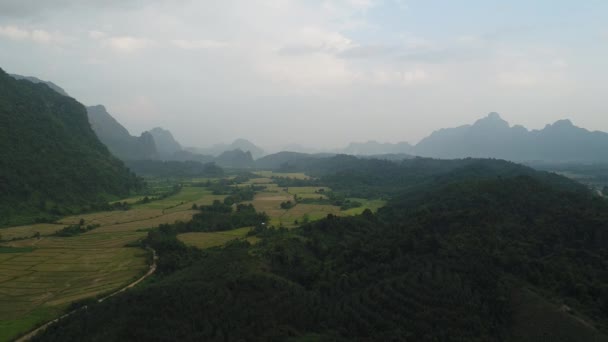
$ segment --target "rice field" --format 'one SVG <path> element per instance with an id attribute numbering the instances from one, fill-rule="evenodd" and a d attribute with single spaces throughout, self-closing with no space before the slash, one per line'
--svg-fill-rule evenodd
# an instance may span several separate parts
<path id="1" fill-rule="evenodd" d="M 15 249 L 15 253 L 5 251 L 0 256 L 0 341 L 6 341 L 30 330 L 36 325 L 54 318 L 72 302 L 110 292 L 127 284 L 142 274 L 147 268 L 146 258 L 147 252 L 138 248 L 108 247 L 106 241 L 100 239 L 98 244 L 89 242 L 82 247 L 73 243 L 67 243 L 61 248 L 59 243 L 52 247 L 36 247 L 28 249 L 23 248 Z"/>
<path id="2" fill-rule="evenodd" d="M 65 217 L 56 224 L 41 224 L 0 229 L 4 243 L 0 244 L 0 341 L 10 340 L 61 314 L 70 303 L 112 292 L 126 285 L 147 271 L 147 250 L 125 246 L 146 237 L 146 230 L 162 224 L 190 220 L 196 211 L 191 209 L 193 204 L 210 204 L 216 199 L 222 200 L 224 196 L 212 195 L 207 189 L 198 187 L 184 187 L 180 193 L 164 199 L 136 205 L 131 210 L 94 213 Z M 51 234 L 68 225 L 79 223 L 82 218 L 86 224 L 99 224 L 98 228 L 76 236 L 68 237 L 56 237 Z M 37 232 L 41 233 L 39 238 L 30 238 Z M 14 238 L 24 238 L 20 240 L 8 241 Z M 231 239 L 238 237 L 227 235 Z"/>
<path id="3" fill-rule="evenodd" d="M 15 227 L 10 228 L 0 229 L 1 240 L 9 240 L 27 238 L 33 237 L 34 235 L 38 233 L 42 236 L 50 235 L 61 229 L 66 226 L 62 224 L 56 224 L 46 223 L 44 224 L 38 224 Z"/>

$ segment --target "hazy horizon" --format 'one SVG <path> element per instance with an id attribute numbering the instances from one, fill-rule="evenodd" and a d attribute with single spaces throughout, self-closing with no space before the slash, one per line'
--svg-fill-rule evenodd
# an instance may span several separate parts
<path id="1" fill-rule="evenodd" d="M 512 125 L 518 124 L 537 130 L 560 119 L 571 119 L 575 125 L 594 131 L 608 131 L 604 81 L 608 75 L 608 24 L 604 23 L 608 12 L 608 2 L 527 1 L 467 1 L 468 7 L 456 2 L 393 0 L 294 1 L 290 0 L 243 1 L 137 0 L 96 2 L 71 0 L 37 1 L 0 0 L 0 67 L 10 73 L 33 76 L 56 83 L 85 105 L 101 104 L 134 135 L 157 126 L 170 130 L 183 146 L 205 147 L 243 137 L 268 150 L 293 144 L 322 149 L 344 148 L 349 142 L 417 142 L 437 129 L 470 124 L 494 111 Z"/>

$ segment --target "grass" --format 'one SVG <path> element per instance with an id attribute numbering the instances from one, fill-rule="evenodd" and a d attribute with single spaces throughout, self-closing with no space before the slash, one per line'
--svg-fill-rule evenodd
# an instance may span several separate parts
<path id="1" fill-rule="evenodd" d="M 58 307 L 39 307 L 32 310 L 26 317 L 12 318 L 4 319 L 0 320 L 0 341 L 8 341 L 14 339 L 14 337 L 27 333 L 34 327 L 48 321 L 62 314 L 62 308 Z M 0 310 L 0 317 L 5 315 Z"/>
<path id="2" fill-rule="evenodd" d="M 345 216 L 349 216 L 360 215 L 364 210 L 369 209 L 373 212 L 377 212 L 379 208 L 383 207 L 386 203 L 386 201 L 377 199 L 372 199 L 374 200 L 355 198 L 350 198 L 351 201 L 356 201 L 362 204 L 360 207 L 350 209 L 340 212 L 340 215 Z"/>
<path id="3" fill-rule="evenodd" d="M 10 247 L 0 246 L 0 253 L 4 254 L 13 253 L 28 253 L 33 251 L 35 249 L 32 247 Z"/>
<path id="4" fill-rule="evenodd" d="M 66 226 L 62 224 L 35 224 L 31 225 L 22 226 L 0 229 L 1 240 L 5 241 L 15 239 L 28 238 L 33 236 L 37 233 L 40 233 L 41 236 L 51 235 Z"/>
<path id="5" fill-rule="evenodd" d="M 137 248 L 114 247 L 109 249 L 101 244 L 92 244 L 97 248 L 91 248 L 91 244 L 82 246 L 77 243 L 72 243 L 64 248 L 26 248 L 15 248 L 10 258 L 1 258 L 0 263 L 0 323 L 0 340 L 9 340 L 56 316 L 72 302 L 78 300 L 110 292 L 127 284 L 138 277 L 147 268 L 146 263 L 147 252 Z M 72 238 L 59 238 L 54 240 L 69 240 Z"/>
<path id="6" fill-rule="evenodd" d="M 219 246 L 223 245 L 229 241 L 240 238 L 246 238 L 251 243 L 255 243 L 258 239 L 255 237 L 245 237 L 251 228 L 252 227 L 245 227 L 232 230 L 219 232 L 196 232 L 186 233 L 178 235 L 178 239 L 188 245 L 202 249 Z"/>

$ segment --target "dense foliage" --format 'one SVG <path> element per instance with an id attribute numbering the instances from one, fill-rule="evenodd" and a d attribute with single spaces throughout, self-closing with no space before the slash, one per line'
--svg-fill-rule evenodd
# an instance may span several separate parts
<path id="1" fill-rule="evenodd" d="M 50 219 L 54 216 L 103 207 L 111 197 L 125 196 L 141 187 L 141 182 L 117 159 L 110 155 L 106 147 L 99 141 L 89 125 L 85 107 L 72 98 L 61 95 L 44 84 L 35 84 L 26 80 L 15 80 L 0 69 L 0 149 L 2 153 L 0 160 L 0 225 Z"/>
<path id="2" fill-rule="evenodd" d="M 232 205 L 226 204 L 219 201 L 215 200 L 212 205 L 198 207 L 199 213 L 194 215 L 192 220 L 188 222 L 176 222 L 173 226 L 176 231 L 181 233 L 186 232 L 217 231 L 223 231 L 243 227 L 260 225 L 267 222 L 269 219 L 265 213 L 257 212 L 252 204 L 237 204 L 234 209 Z"/>
<path id="3" fill-rule="evenodd" d="M 438 172 L 427 163 L 441 167 L 441 162 L 420 161 L 423 165 L 416 164 L 421 185 L 413 186 L 393 168 L 400 168 L 407 176 L 407 168 L 386 164 L 387 173 L 364 179 L 366 162 L 358 172 L 342 173 L 343 184 L 363 184 L 367 190 L 387 186 L 388 175 L 394 171 L 396 192 L 386 207 L 375 214 L 367 210 L 360 216 L 345 218 L 330 216 L 323 220 L 292 230 L 257 227 L 252 231 L 262 238 L 254 247 L 242 240 L 203 252 L 185 247 L 174 237 L 186 224 L 166 226 L 150 234 L 151 243 L 169 264 L 162 267 L 163 276 L 148 286 L 98 304 L 51 327 L 38 339 L 43 341 L 168 340 L 318 340 L 505 341 L 538 340 L 537 335 L 548 341 L 605 341 L 608 328 L 608 202 L 564 179 L 497 161 L 466 161 L 446 172 Z M 195 219 L 203 227 L 212 225 L 215 215 L 228 213 L 230 209 L 218 202 L 204 209 Z M 435 170 L 431 178 L 422 171 L 426 167 Z M 540 312 L 535 316 L 519 318 L 530 312 Z M 524 298 L 536 298 L 534 302 L 520 300 Z"/>
<path id="4" fill-rule="evenodd" d="M 130 160 L 125 162 L 130 169 L 137 174 L 142 176 L 167 178 L 168 177 L 216 177 L 223 176 L 224 172 L 222 168 L 213 163 L 204 164 L 196 161 L 171 161 L 149 160 Z"/>

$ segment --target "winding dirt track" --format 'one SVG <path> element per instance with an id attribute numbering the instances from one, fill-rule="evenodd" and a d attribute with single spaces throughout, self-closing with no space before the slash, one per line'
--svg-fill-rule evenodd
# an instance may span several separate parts
<path id="1" fill-rule="evenodd" d="M 135 281 L 120 289 L 98 300 L 99 304 L 109 298 L 119 294 L 135 286 L 150 276 L 156 271 L 157 267 L 157 261 L 158 257 L 156 252 L 153 248 L 149 248 L 153 254 L 153 261 L 149 268 L 148 272 L 144 275 Z M 79 308 L 65 314 L 49 322 L 22 336 L 15 340 L 15 342 L 24 342 L 28 341 L 37 334 L 52 325 L 78 312 L 87 308 L 87 305 Z"/>

